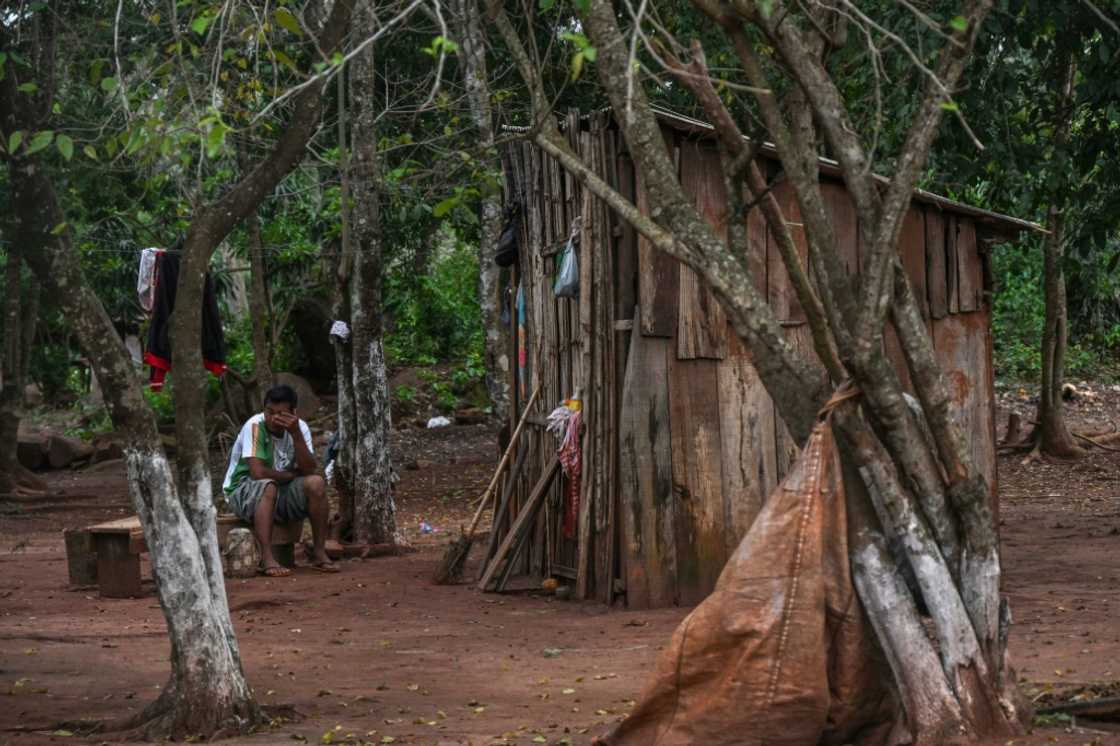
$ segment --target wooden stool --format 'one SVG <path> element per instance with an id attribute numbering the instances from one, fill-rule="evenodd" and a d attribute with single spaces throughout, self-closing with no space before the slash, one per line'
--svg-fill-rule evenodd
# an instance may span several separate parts
<path id="1" fill-rule="evenodd" d="M 71 582 L 79 585 L 97 581 L 101 597 L 126 598 L 139 596 L 141 592 L 141 578 L 140 555 L 148 551 L 138 516 L 94 525 L 83 531 L 66 532 L 66 540 Z M 273 525 L 271 540 L 273 554 L 279 563 L 288 568 L 295 567 L 294 550 L 302 536 L 303 519 Z M 252 528 L 250 524 L 231 514 L 222 514 L 217 517 L 217 536 L 219 548 L 225 550 L 230 529 L 237 527 Z M 80 571 L 83 562 L 92 564 L 89 548 L 96 554 L 96 574 Z M 83 535 L 88 536 L 88 543 Z"/>
<path id="2" fill-rule="evenodd" d="M 140 554 L 147 550 L 138 516 L 95 525 L 89 528 L 97 558 L 97 580 L 101 597 L 124 598 L 140 596 L 141 590 Z"/>

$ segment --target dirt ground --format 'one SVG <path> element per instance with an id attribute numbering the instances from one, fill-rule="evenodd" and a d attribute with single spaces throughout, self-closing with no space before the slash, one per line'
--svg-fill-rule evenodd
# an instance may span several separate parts
<path id="1" fill-rule="evenodd" d="M 623 717 L 633 704 L 658 653 L 687 609 L 632 612 L 530 594 L 479 594 L 471 586 L 437 587 L 427 582 L 446 542 L 470 516 L 470 501 L 485 487 L 497 456 L 493 432 L 476 426 L 402 431 L 394 447 L 401 478 L 396 491 L 401 526 L 419 551 L 408 556 L 346 562 L 340 575 L 328 576 L 300 568 L 292 578 L 231 580 L 227 588 L 246 672 L 262 703 L 291 705 L 301 715 L 297 721 L 278 721 L 244 743 L 339 743 L 345 741 L 406 744 L 585 743 Z M 79 738 L 50 730 L 58 721 L 113 718 L 134 712 L 156 695 L 168 676 L 168 642 L 154 590 L 134 600 L 100 599 L 94 589 L 69 590 L 61 530 L 130 514 L 121 467 L 110 464 L 48 475 L 60 495 L 21 505 L 17 513 L 0 513 L 0 744 L 72 743 Z M 1041 703 L 1078 691 L 1114 695 L 1120 687 L 1120 621 L 1114 619 L 1120 570 L 1120 453 L 1099 451 L 1075 465 L 1020 464 L 1017 457 L 1000 458 L 1001 514 L 1006 589 L 1013 613 L 1012 654 L 1026 691 Z M 1042 725 L 1013 744 L 1120 744 L 1116 725 L 1065 722 Z M 1099 415 L 1100 399 L 1084 412 Z M 422 521 L 436 528 L 436 533 L 421 532 Z"/>

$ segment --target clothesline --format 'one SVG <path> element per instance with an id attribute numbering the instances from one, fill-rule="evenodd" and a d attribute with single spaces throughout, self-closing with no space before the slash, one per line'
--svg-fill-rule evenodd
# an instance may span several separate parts
<path id="1" fill-rule="evenodd" d="M 137 257 L 143 249 L 81 249 L 79 253 L 86 254 L 113 254 Z M 351 250 L 344 252 L 337 252 L 333 251 L 321 252 L 317 254 L 310 254 L 313 256 L 328 256 L 332 257 L 340 255 L 356 255 L 363 252 Z M 260 250 L 254 250 L 247 253 L 249 254 L 273 254 L 282 253 L 291 250 L 283 248 L 268 248 Z M 241 257 L 240 251 L 237 258 Z"/>

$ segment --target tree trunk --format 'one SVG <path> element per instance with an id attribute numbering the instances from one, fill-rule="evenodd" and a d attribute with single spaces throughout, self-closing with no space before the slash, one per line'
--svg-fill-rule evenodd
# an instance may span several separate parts
<path id="1" fill-rule="evenodd" d="M 273 373 L 271 367 L 271 347 L 269 343 L 269 305 L 265 277 L 266 272 L 264 250 L 261 234 L 259 216 L 255 210 L 246 218 L 246 226 L 249 239 L 249 250 L 251 276 L 249 292 L 249 308 L 252 321 L 252 341 L 254 353 L 254 376 L 256 400 L 260 400 L 273 380 Z"/>
<path id="2" fill-rule="evenodd" d="M 502 228 L 501 192 L 494 190 L 484 191 L 481 201 L 481 226 L 478 250 L 479 272 L 478 292 L 484 335 L 484 358 L 487 386 L 494 414 L 501 421 L 507 420 L 510 403 L 508 345 L 501 323 L 502 290 L 500 280 L 501 269 L 494 262 L 494 254 Z M 494 143 L 494 122 L 490 102 L 491 98 L 486 60 L 486 47 L 481 25 L 481 15 L 477 0 L 456 0 L 455 11 L 459 19 L 464 76 L 471 113 L 479 136 L 479 159 L 487 170 L 496 174 L 500 173 L 501 165 Z"/>
<path id="3" fill-rule="evenodd" d="M 1066 288 L 1062 264 L 1064 259 L 1064 217 L 1056 195 L 1052 195 L 1047 217 L 1050 234 L 1044 239 L 1044 277 L 1045 319 L 1041 350 L 1042 372 L 1036 443 L 1041 453 L 1060 458 L 1074 458 L 1084 455 L 1085 451 L 1076 442 L 1066 424 L 1061 390 L 1063 385 L 1068 326 Z M 1069 138 L 1073 115 L 1071 108 L 1074 90 L 1075 65 L 1071 58 L 1063 62 L 1063 83 L 1056 109 L 1059 121 L 1055 134 L 1054 146 L 1057 153 L 1063 153 Z"/>
<path id="4" fill-rule="evenodd" d="M 22 248 L 18 240 L 9 243 L 5 276 L 4 347 L 0 370 L 2 381 L 0 392 L 0 493 L 32 494 L 45 492 L 46 484 L 20 463 L 18 457 L 18 437 L 27 367 L 26 359 L 31 351 L 25 334 L 33 333 L 38 301 L 37 283 L 33 286 L 27 306 L 22 303 L 21 271 L 23 265 Z"/>
<path id="5" fill-rule="evenodd" d="M 41 283 L 33 273 L 30 279 L 27 297 L 23 312 L 23 328 L 21 332 L 22 349 L 20 355 L 21 368 L 19 372 L 21 386 L 27 384 L 29 380 L 31 356 L 31 352 L 38 330 L 39 314 L 41 295 Z"/>
<path id="6" fill-rule="evenodd" d="M 333 538 L 340 541 L 353 540 L 354 510 L 354 442 L 356 430 L 353 384 L 352 335 L 346 338 L 331 335 L 335 348 L 337 391 L 337 417 L 336 436 L 338 445 L 332 473 L 332 484 L 338 494 L 340 522 L 333 529 Z M 332 310 L 334 319 L 351 324 L 350 277 L 353 254 L 352 242 L 350 236 L 350 204 L 349 153 L 346 110 L 346 76 L 339 74 L 337 89 L 338 106 L 340 193 L 340 239 L 335 271 L 337 286 Z"/>
<path id="7" fill-rule="evenodd" d="M 138 728 L 149 738 L 244 732 L 263 720 L 244 675 L 227 607 L 214 526 L 214 508 L 209 502 L 199 511 L 199 499 L 183 504 L 170 465 L 163 452 L 155 420 L 144 399 L 129 353 L 101 304 L 84 280 L 68 231 L 52 236 L 52 228 L 64 220 L 52 187 L 36 158 L 13 159 L 10 164 L 13 204 L 20 221 L 18 241 L 34 250 L 27 259 L 45 288 L 53 295 L 71 325 L 104 390 L 106 404 L 117 430 L 123 434 L 130 496 L 141 522 L 150 552 L 152 569 L 171 640 L 171 678 L 161 695 L 138 715 L 118 725 L 123 728 Z M 196 471 L 192 489 L 208 498 L 210 481 L 208 471 Z M 5 83 L 3 101 L 6 115 L 13 98 Z M 209 530 L 199 531 L 196 524 L 209 522 Z"/>
<path id="8" fill-rule="evenodd" d="M 395 542 L 396 529 L 389 444 L 391 417 L 386 366 L 383 348 L 383 309 L 382 305 L 383 253 L 380 217 L 380 176 L 377 144 L 376 75 L 374 47 L 370 44 L 352 60 L 350 74 L 350 100 L 353 122 L 350 132 L 349 187 L 352 193 L 348 223 L 353 252 L 352 272 L 350 278 L 350 369 L 354 428 L 351 441 L 354 517 L 353 532 L 355 541 L 364 545 Z M 355 29 L 359 35 L 373 35 L 377 22 L 373 1 L 365 1 L 355 11 Z"/>

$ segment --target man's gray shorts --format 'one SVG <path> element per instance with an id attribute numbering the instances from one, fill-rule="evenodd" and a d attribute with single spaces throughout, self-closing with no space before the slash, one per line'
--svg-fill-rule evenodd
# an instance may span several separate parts
<path id="1" fill-rule="evenodd" d="M 266 487 L 270 484 L 276 484 L 278 493 L 274 515 L 274 522 L 283 523 L 308 517 L 307 498 L 304 489 L 304 477 L 297 477 L 291 481 L 283 484 L 268 480 L 254 480 L 250 478 L 244 478 L 231 493 L 227 495 L 227 501 L 232 511 L 241 519 L 251 523 Z"/>

